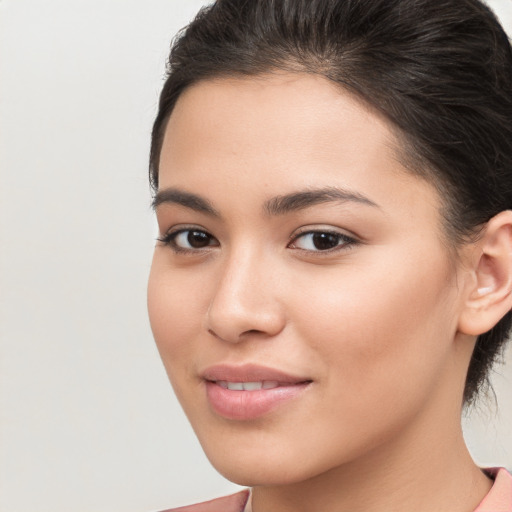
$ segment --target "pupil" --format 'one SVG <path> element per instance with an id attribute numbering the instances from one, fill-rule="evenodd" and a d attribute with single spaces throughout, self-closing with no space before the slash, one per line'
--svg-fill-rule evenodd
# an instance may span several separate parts
<path id="1" fill-rule="evenodd" d="M 316 249 L 321 250 L 326 250 L 334 248 L 338 245 L 338 236 L 334 234 L 328 233 L 314 233 L 313 236 L 313 243 Z"/>
<path id="2" fill-rule="evenodd" d="M 209 237 L 206 233 L 202 232 L 194 231 L 190 231 L 187 237 L 187 240 L 191 247 L 196 248 L 200 248 L 208 246 L 210 241 Z"/>

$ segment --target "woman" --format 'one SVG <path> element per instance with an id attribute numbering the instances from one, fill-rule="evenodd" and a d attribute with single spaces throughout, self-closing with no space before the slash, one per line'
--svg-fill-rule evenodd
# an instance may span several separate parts
<path id="1" fill-rule="evenodd" d="M 480 470 L 471 459 L 464 443 L 460 424 L 461 408 L 475 400 L 505 342 L 510 326 L 512 292 L 512 52 L 506 36 L 489 9 L 476 0 L 220 0 L 200 13 L 174 44 L 153 132 L 150 169 L 160 234 L 150 275 L 148 302 L 153 332 L 171 383 L 210 461 L 226 478 L 253 490 L 181 510 L 204 511 L 440 511 L 463 512 L 512 511 L 512 479 L 504 469 Z"/>

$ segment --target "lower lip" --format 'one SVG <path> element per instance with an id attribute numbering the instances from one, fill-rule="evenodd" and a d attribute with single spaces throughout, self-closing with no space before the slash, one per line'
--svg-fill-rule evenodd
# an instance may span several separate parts
<path id="1" fill-rule="evenodd" d="M 206 381 L 206 389 L 208 401 L 215 412 L 225 418 L 235 420 L 251 420 L 262 416 L 285 404 L 300 395 L 308 386 L 309 382 L 302 383 L 286 386 L 280 386 L 276 388 L 247 391 L 229 390 L 218 385 L 214 382 Z"/>

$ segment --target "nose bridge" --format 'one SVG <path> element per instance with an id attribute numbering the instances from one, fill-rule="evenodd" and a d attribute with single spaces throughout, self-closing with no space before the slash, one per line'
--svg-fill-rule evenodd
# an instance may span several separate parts
<path id="1" fill-rule="evenodd" d="M 260 272 L 259 270 L 258 260 L 256 251 L 249 249 L 234 252 L 227 257 L 219 280 L 217 293 L 221 296 L 225 294 L 227 299 L 231 296 L 242 305 L 241 301 L 245 302 L 253 300 L 251 296 L 257 284 L 257 277 Z M 259 262 L 261 265 L 261 257 Z"/>
<path id="2" fill-rule="evenodd" d="M 208 328 L 218 337 L 224 340 L 234 342 L 240 341 L 245 333 L 256 332 L 270 336 L 277 334 L 283 326 L 283 316 L 277 295 L 276 281 L 271 263 L 263 250 L 248 243 L 225 255 L 210 305 L 208 313 Z"/>

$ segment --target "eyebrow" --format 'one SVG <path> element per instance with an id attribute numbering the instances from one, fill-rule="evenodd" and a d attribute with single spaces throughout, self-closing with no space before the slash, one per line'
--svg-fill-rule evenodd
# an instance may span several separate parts
<path id="1" fill-rule="evenodd" d="M 368 206 L 380 208 L 376 203 L 361 194 L 336 187 L 324 187 L 326 188 L 299 191 L 272 198 L 265 202 L 264 207 L 264 211 L 271 216 L 277 216 L 311 207 L 318 204 L 337 202 L 354 202 Z M 201 196 L 174 188 L 168 188 L 158 192 L 155 197 L 152 203 L 152 208 L 154 209 L 163 204 L 177 204 L 201 213 L 220 218 L 220 214 L 207 199 L 201 197 Z"/>
<path id="2" fill-rule="evenodd" d="M 354 202 L 374 207 L 380 208 L 376 203 L 361 194 L 336 187 L 327 187 L 325 188 L 301 191 L 273 198 L 266 202 L 265 207 L 265 211 L 271 216 L 282 215 L 294 211 L 305 209 L 318 204 L 336 202 Z"/>
<path id="3" fill-rule="evenodd" d="M 177 204 L 201 213 L 216 217 L 220 217 L 219 213 L 212 205 L 209 201 L 195 194 L 187 192 L 174 188 L 168 188 L 158 192 L 152 202 L 152 208 L 155 209 L 162 204 Z"/>

